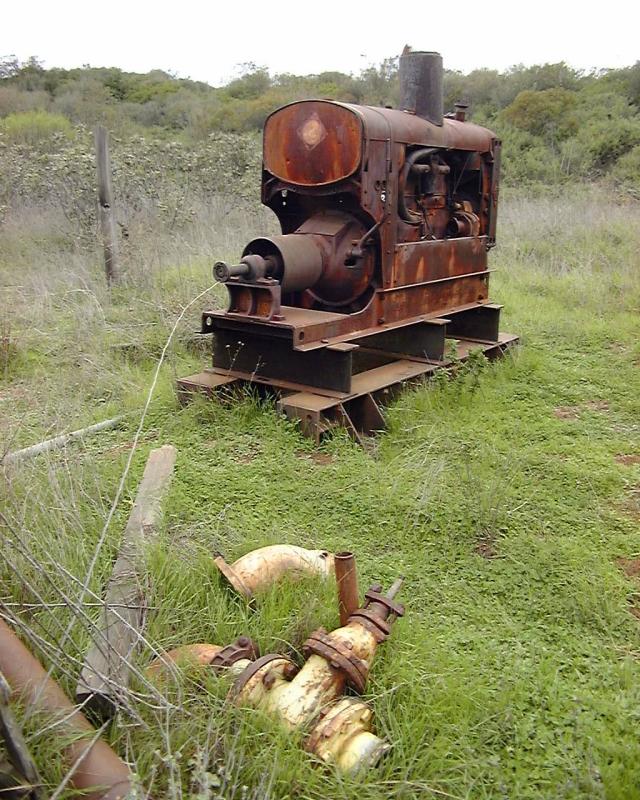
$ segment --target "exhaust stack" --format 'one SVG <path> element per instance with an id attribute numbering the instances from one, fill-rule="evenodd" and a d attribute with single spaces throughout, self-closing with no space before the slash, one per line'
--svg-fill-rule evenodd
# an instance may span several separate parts
<path id="1" fill-rule="evenodd" d="M 399 61 L 400 103 L 401 110 L 418 116 L 438 126 L 443 126 L 443 73 L 442 58 L 439 53 L 433 52 L 412 51 L 406 47 Z"/>

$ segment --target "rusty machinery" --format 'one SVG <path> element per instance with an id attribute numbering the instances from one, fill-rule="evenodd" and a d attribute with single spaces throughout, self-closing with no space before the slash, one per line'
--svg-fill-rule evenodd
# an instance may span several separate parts
<path id="1" fill-rule="evenodd" d="M 408 51 L 400 57 L 400 109 L 380 108 L 322 100 L 296 101 L 270 114 L 264 126 L 262 202 L 277 215 L 283 234 L 257 237 L 247 244 L 238 264 L 216 263 L 213 276 L 228 287 L 228 309 L 203 312 L 201 333 L 213 334 L 213 369 L 180 381 L 181 390 L 213 389 L 241 380 L 273 386 L 281 392 L 280 407 L 288 416 L 302 420 L 303 431 L 317 438 L 327 424 L 341 422 L 356 434 L 384 427 L 378 401 L 392 386 L 428 373 L 446 363 L 445 340 L 452 339 L 463 359 L 476 342 L 489 356 L 500 352 L 517 337 L 499 333 L 500 306 L 490 303 L 487 252 L 495 244 L 501 143 L 492 131 L 466 121 L 466 106 L 458 104 L 454 113 L 443 115 L 442 62 L 440 54 Z"/>

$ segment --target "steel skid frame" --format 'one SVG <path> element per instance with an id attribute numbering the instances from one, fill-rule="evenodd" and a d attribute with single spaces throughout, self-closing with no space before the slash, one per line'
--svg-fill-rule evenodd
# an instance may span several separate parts
<path id="1" fill-rule="evenodd" d="M 204 312 L 202 333 L 213 335 L 213 367 L 202 372 L 178 380 L 179 397 L 184 403 L 196 392 L 229 399 L 240 386 L 252 385 L 263 393 L 276 396 L 278 409 L 290 419 L 299 422 L 301 432 L 317 442 L 330 430 L 341 425 L 358 441 L 385 428 L 385 420 L 381 409 L 393 399 L 404 385 L 427 378 L 440 369 L 450 369 L 467 358 L 475 350 L 480 350 L 489 358 L 496 358 L 519 340 L 517 336 L 499 332 L 500 305 L 483 303 L 448 312 L 446 317 L 422 317 L 392 326 L 325 339 L 311 345 L 294 346 L 296 331 L 289 332 L 282 326 L 260 326 L 251 321 L 243 322 L 219 312 Z"/>

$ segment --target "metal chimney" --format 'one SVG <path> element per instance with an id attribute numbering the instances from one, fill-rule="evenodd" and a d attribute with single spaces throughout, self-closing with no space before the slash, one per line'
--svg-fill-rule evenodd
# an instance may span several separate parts
<path id="1" fill-rule="evenodd" d="M 440 53 L 413 51 L 406 47 L 399 61 L 400 108 L 406 112 L 415 114 L 438 126 L 443 125 L 443 73 L 442 58 Z"/>

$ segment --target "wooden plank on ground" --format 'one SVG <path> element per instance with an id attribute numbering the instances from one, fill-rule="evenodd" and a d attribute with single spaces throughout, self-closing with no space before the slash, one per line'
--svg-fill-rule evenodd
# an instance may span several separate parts
<path id="1" fill-rule="evenodd" d="M 106 591 L 105 601 L 90 648 L 86 656 L 76 692 L 77 701 L 86 703 L 86 708 L 100 718 L 108 718 L 126 698 L 130 674 L 129 660 L 140 640 L 144 624 L 145 586 L 142 564 L 144 547 L 155 539 L 161 508 L 161 501 L 169 485 L 176 459 L 177 449 L 166 444 L 150 453 Z"/>

